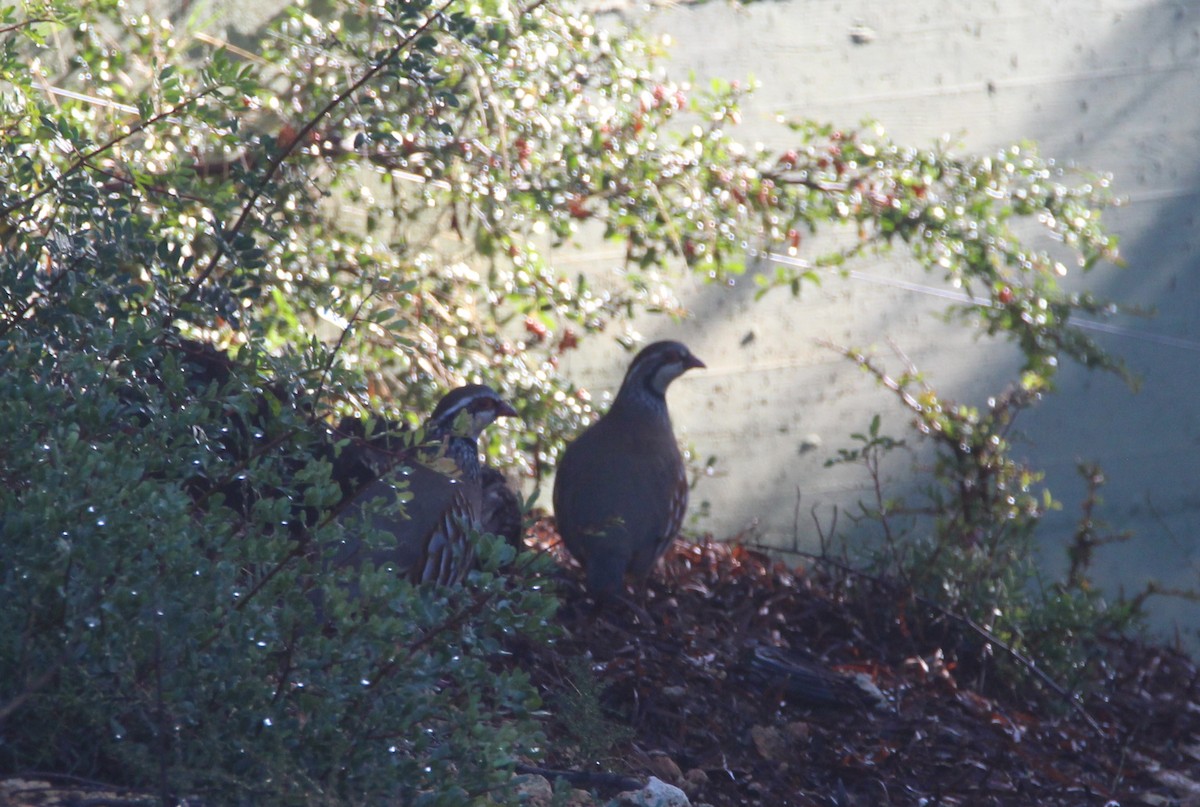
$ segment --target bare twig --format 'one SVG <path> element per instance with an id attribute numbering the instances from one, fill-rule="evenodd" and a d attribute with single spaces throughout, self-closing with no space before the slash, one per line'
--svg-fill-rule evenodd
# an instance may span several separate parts
<path id="1" fill-rule="evenodd" d="M 196 195 L 181 193 L 176 189 L 159 185 L 141 185 L 129 177 L 99 166 L 89 164 L 89 168 L 97 173 L 108 177 L 113 181 L 113 185 L 105 185 L 106 191 L 118 184 L 138 188 L 149 193 L 180 198 L 200 204 L 208 203 L 207 199 Z"/>
<path id="2" fill-rule="evenodd" d="M 90 161 L 140 132 L 160 121 L 172 117 L 182 110 L 194 104 L 217 90 L 215 86 L 204 89 L 168 109 L 129 126 L 126 132 L 111 139 L 76 158 L 59 176 L 59 181 L 68 177 L 85 167 L 90 165 Z M 0 218 L 4 218 L 17 209 L 28 206 L 50 192 L 56 185 L 50 184 L 31 195 L 0 208 Z"/>
<path id="3" fill-rule="evenodd" d="M 0 28 L 0 35 L 6 34 L 24 28 L 29 27 L 35 24 L 46 23 L 51 23 L 55 21 L 47 18 L 34 18 L 26 20 L 6 26 Z"/>
<path id="4" fill-rule="evenodd" d="M 177 315 L 179 309 L 193 299 L 201 287 L 212 275 L 228 252 L 228 244 L 247 223 L 254 208 L 281 167 L 301 142 L 305 142 L 321 121 L 354 96 L 434 24 L 455 0 L 446 0 L 425 21 L 406 36 L 357 79 L 330 100 L 298 130 L 294 138 L 283 144 L 279 152 L 272 157 L 262 177 L 250 194 L 237 218 L 217 239 L 216 248 L 207 265 L 192 281 L 179 301 L 168 315 L 164 327 Z"/>

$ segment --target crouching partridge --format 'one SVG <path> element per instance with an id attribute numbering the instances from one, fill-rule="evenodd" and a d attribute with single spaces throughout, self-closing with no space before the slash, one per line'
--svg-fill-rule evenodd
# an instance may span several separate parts
<path id="1" fill-rule="evenodd" d="M 364 553 L 360 541 L 352 536 L 342 545 L 332 561 L 334 566 L 360 565 L 365 559 L 376 565 L 392 564 L 399 574 L 414 582 L 461 583 L 475 558 L 470 533 L 480 528 L 483 511 L 478 439 L 483 430 L 500 417 L 515 416 L 517 412 L 486 385 L 468 385 L 450 392 L 441 400 L 423 426 L 421 443 L 413 445 L 404 436 L 378 437 L 348 446 L 359 453 L 353 460 L 368 480 L 352 493 L 342 521 L 361 515 L 363 505 L 375 499 L 380 506 L 370 520 L 370 527 L 392 534 L 395 541 L 387 548 Z M 401 508 L 385 506 L 399 501 L 405 489 L 409 495 Z"/>
<path id="2" fill-rule="evenodd" d="M 706 367 L 685 345 L 674 341 L 661 341 L 648 345 L 634 357 L 610 410 L 568 445 L 558 466 L 553 493 L 553 504 L 558 530 L 568 550 L 585 567 L 588 590 L 598 599 L 622 597 L 626 573 L 643 581 L 679 531 L 687 507 L 688 487 L 685 470 L 670 422 L 665 396 L 668 385 L 689 369 Z"/>

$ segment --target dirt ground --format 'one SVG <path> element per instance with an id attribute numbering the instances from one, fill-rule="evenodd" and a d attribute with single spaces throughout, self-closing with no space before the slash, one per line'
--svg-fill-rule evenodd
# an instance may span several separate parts
<path id="1" fill-rule="evenodd" d="M 792 570 L 742 547 L 710 543 L 675 546 L 639 604 L 645 615 L 620 607 L 597 613 L 582 591 L 578 570 L 565 573 L 561 617 L 569 636 L 551 648 L 534 650 L 532 669 L 558 719 L 545 766 L 582 773 L 575 783 L 608 797 L 628 784 L 587 777 L 601 772 L 644 781 L 651 775 L 682 787 L 696 805 L 1200 805 L 1200 678 L 1195 662 L 1176 650 L 1126 638 L 1106 639 L 1093 657 L 1099 689 L 1075 705 L 1022 666 L 1017 685 L 1000 686 L 980 642 L 936 614 L 922 616 L 871 581 Z M 580 689 L 576 658 L 588 658 L 594 677 L 592 699 L 602 705 L 600 728 L 561 694 Z"/>

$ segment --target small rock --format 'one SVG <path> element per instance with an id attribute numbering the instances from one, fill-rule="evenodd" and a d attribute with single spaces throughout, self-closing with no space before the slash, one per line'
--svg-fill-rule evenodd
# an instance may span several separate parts
<path id="1" fill-rule="evenodd" d="M 592 794 L 587 791 L 579 789 L 572 789 L 569 795 L 566 807 L 594 807 L 597 803 Z"/>
<path id="2" fill-rule="evenodd" d="M 698 768 L 694 768 L 687 771 L 684 775 L 682 787 L 686 794 L 690 796 L 695 796 L 708 784 L 709 778 L 704 770 Z"/>
<path id="3" fill-rule="evenodd" d="M 785 728 L 785 732 L 789 740 L 793 743 L 805 743 L 809 741 L 811 734 L 811 729 L 808 723 L 801 721 L 795 721 L 788 724 Z"/>
<path id="4" fill-rule="evenodd" d="M 754 726 L 751 730 L 751 737 L 758 752 L 764 759 L 772 761 L 782 761 L 788 754 L 788 744 L 778 728 L 766 726 Z"/>
<path id="5" fill-rule="evenodd" d="M 875 708 L 884 708 L 888 706 L 888 698 L 883 692 L 874 682 L 871 676 L 865 673 L 857 673 L 852 677 L 854 682 L 864 694 Z"/>
<path id="6" fill-rule="evenodd" d="M 863 45 L 871 43 L 876 39 L 877 35 L 874 29 L 862 23 L 856 23 L 850 27 L 848 33 L 850 38 L 853 43 L 857 45 Z"/>
<path id="7" fill-rule="evenodd" d="M 648 766 L 654 775 L 660 779 L 671 784 L 678 785 L 683 781 L 683 774 L 677 763 L 665 753 L 660 751 L 654 751 L 649 754 Z"/>
<path id="8" fill-rule="evenodd" d="M 691 803 L 684 791 L 659 779 L 655 776 L 651 776 L 646 786 L 639 791 L 629 791 L 619 794 L 613 803 L 622 807 L 691 807 Z"/>
<path id="9" fill-rule="evenodd" d="M 553 786 L 545 777 L 538 775 L 523 776 L 517 786 L 517 792 L 520 803 L 534 807 L 549 807 L 553 802 L 554 797 Z"/>
<path id="10" fill-rule="evenodd" d="M 813 451 L 821 447 L 822 443 L 821 435 L 814 433 L 810 433 L 803 436 L 800 441 L 798 449 L 798 453 L 803 454 Z"/>

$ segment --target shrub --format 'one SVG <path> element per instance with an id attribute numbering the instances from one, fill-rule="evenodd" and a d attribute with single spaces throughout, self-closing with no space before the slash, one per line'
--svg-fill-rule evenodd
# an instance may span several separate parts
<path id="1" fill-rule="evenodd" d="M 0 451 L 3 599 L 0 610 L 0 768 L 45 767 L 157 785 L 164 799 L 193 792 L 237 803 L 397 800 L 455 804 L 497 792 L 514 757 L 537 746 L 536 697 L 520 671 L 497 661 L 510 635 L 544 637 L 552 600 L 542 587 L 480 571 L 465 589 L 416 590 L 378 573 L 359 580 L 361 598 L 348 602 L 339 576 L 319 573 L 321 548 L 336 544 L 344 528 L 328 509 L 337 496 L 320 442 L 321 424 L 342 414 L 381 410 L 410 420 L 449 385 L 489 381 L 515 401 L 525 423 L 491 430 L 488 452 L 536 476 L 553 463 L 564 439 L 591 413 L 589 400 L 556 374 L 557 359 L 580 339 L 640 312 L 678 309 L 661 269 L 684 266 L 715 281 L 755 268 L 763 291 L 799 286 L 861 254 L 901 244 L 930 272 L 978 295 L 963 307 L 964 320 L 1020 344 L 1030 372 L 1049 377 L 1060 358 L 1116 369 L 1069 321 L 1077 311 L 1104 314 L 1106 303 L 1059 289 L 1065 265 L 1014 236 L 1013 221 L 1040 222 L 1086 268 L 1115 255 L 1098 217 L 1107 182 L 1065 173 L 1022 145 L 985 158 L 895 145 L 874 125 L 844 132 L 806 120 L 794 123 L 795 147 L 777 155 L 733 139 L 743 87 L 721 81 L 701 91 L 671 80 L 657 63 L 658 46 L 632 30 L 608 31 L 557 4 L 404 0 L 339 6 L 317 15 L 294 3 L 256 41 L 227 46 L 110 1 L 80 4 L 54 0 L 1 11 L 0 266 Z M 623 244 L 625 279 L 602 291 L 555 270 L 553 256 L 585 227 Z M 209 377 L 185 356 L 187 339 L 228 348 L 231 361 Z M 854 236 L 848 248 L 807 256 L 805 233 L 844 229 Z M 334 633 L 316 627 L 314 601 L 339 624 Z M 775 254 L 773 272 L 745 256 Z"/>

